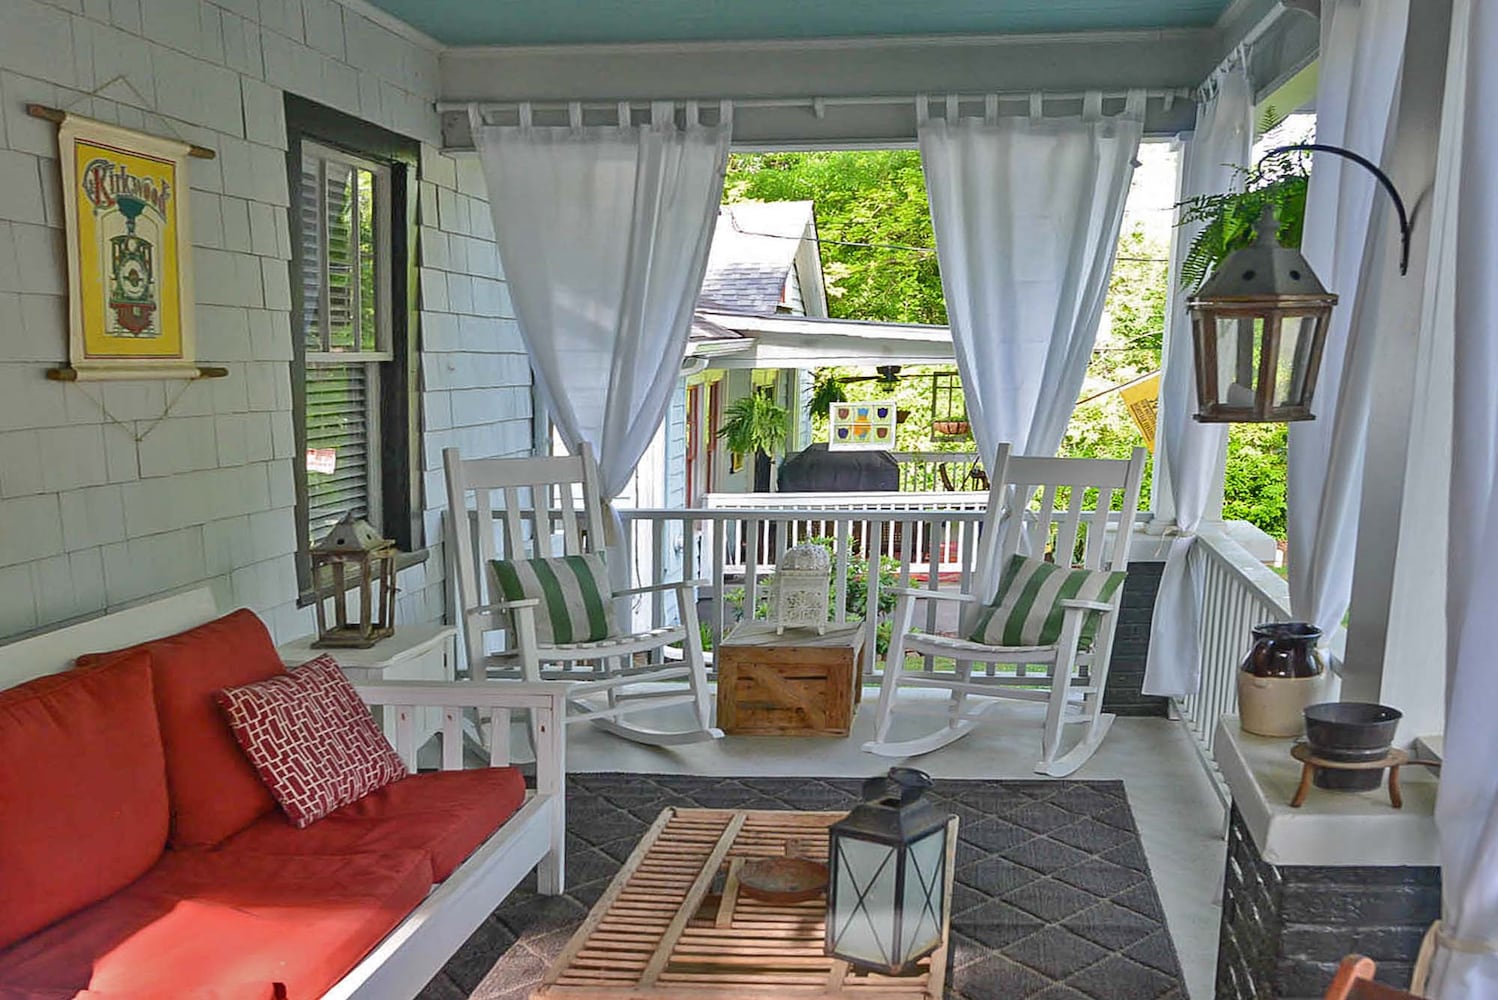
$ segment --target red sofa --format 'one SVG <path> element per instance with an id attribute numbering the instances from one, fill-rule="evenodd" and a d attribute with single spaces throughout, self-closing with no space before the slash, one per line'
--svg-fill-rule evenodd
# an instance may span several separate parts
<path id="1" fill-rule="evenodd" d="M 0 997 L 203 998 L 316 998 L 335 987 L 485 842 L 527 801 L 524 781 L 512 767 L 418 773 L 393 783 L 299 831 L 283 816 L 234 740 L 214 701 L 215 692 L 283 671 L 269 634 L 253 612 L 239 611 L 179 634 L 108 654 L 78 657 L 77 666 L 0 692 Z M 461 942 L 460 938 L 404 976 L 427 975 Z"/>

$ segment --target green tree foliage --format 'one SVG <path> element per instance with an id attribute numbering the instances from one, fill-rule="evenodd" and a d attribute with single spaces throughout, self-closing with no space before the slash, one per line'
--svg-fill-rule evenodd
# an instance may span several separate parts
<path id="1" fill-rule="evenodd" d="M 1235 424 L 1230 426 L 1224 489 L 1223 519 L 1248 521 L 1281 541 L 1286 538 L 1286 473 L 1288 424 Z"/>
<path id="2" fill-rule="evenodd" d="M 944 325 L 946 317 L 926 190 L 917 150 L 879 150 L 871 151 L 754 154 L 731 156 L 725 189 L 725 202 L 810 200 L 814 202 L 831 316 L 841 318 Z M 868 247 L 846 246 L 841 243 L 874 244 Z"/>

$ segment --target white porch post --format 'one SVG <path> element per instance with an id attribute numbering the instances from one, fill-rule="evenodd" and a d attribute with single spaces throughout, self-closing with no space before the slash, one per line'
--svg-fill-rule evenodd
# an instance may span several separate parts
<path id="1" fill-rule="evenodd" d="M 1436 277 L 1431 272 L 1431 189 L 1434 184 L 1451 13 L 1450 0 L 1428 0 L 1410 21 L 1392 143 L 1383 165 L 1412 211 L 1413 239 L 1409 274 L 1398 276 L 1399 241 L 1396 217 L 1382 192 L 1372 220 L 1376 246 L 1361 288 L 1363 315 L 1374 317 L 1357 334 L 1374 338 L 1372 405 L 1369 414 L 1341 698 L 1390 704 L 1404 712 L 1401 739 L 1440 733 L 1443 727 L 1447 522 L 1451 453 L 1451 338 L 1436 334 L 1422 315 Z"/>

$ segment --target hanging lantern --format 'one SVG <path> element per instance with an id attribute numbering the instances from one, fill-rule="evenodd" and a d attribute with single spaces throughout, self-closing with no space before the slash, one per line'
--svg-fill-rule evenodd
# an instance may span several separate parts
<path id="1" fill-rule="evenodd" d="M 829 610 L 829 592 L 831 576 L 831 557 L 821 544 L 804 542 L 789 548 L 779 560 L 773 584 L 772 620 L 779 635 L 788 627 L 815 627 L 820 635 L 825 632 Z"/>
<path id="2" fill-rule="evenodd" d="M 310 550 L 312 575 L 317 594 L 315 604 L 318 634 L 312 648 L 367 648 L 394 633 L 396 549 L 392 541 L 382 538 L 368 522 L 357 518 L 350 512 L 334 525 L 327 535 Z M 349 620 L 347 592 L 357 585 L 359 617 Z M 324 604 L 330 596 L 334 607 L 334 623 L 329 626 Z M 323 567 L 327 567 L 328 582 L 324 580 Z"/>
<path id="3" fill-rule="evenodd" d="M 1326 290 L 1299 251 L 1279 246 L 1274 211 L 1267 205 L 1259 220 L 1253 244 L 1228 255 L 1187 305 L 1192 318 L 1199 422 L 1285 422 L 1314 419 L 1310 408 L 1332 309 L 1339 298 Z"/>
<path id="4" fill-rule="evenodd" d="M 829 829 L 829 874 L 825 952 L 858 968 L 896 976 L 941 945 L 946 907 L 947 865 L 951 819 L 921 795 L 933 785 L 930 776 L 916 769 L 897 767 L 863 784 L 864 801 Z"/>

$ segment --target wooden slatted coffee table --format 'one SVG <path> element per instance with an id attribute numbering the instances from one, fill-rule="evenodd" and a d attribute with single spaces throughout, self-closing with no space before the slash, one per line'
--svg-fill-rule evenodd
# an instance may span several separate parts
<path id="1" fill-rule="evenodd" d="M 956 818 L 950 831 L 942 946 L 906 977 L 862 973 L 824 954 L 825 899 L 789 904 L 761 902 L 738 894 L 737 870 L 747 858 L 785 856 L 788 844 L 799 855 L 826 862 L 826 829 L 846 813 L 668 808 L 661 813 L 546 975 L 532 1000 L 662 1000 L 669 997 L 710 1000 L 785 1000 L 787 996 L 876 1000 L 941 1000 L 945 978 Z"/>

